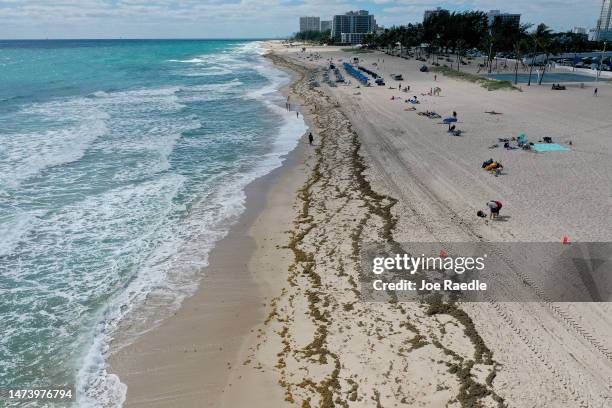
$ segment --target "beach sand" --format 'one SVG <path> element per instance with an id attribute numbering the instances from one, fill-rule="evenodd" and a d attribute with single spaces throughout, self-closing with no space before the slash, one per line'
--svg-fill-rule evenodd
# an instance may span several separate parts
<path id="1" fill-rule="evenodd" d="M 569 86 L 567 91 L 553 91 L 547 86 L 489 92 L 478 85 L 418 71 L 419 63 L 377 53 L 358 54 L 365 66 L 376 62 L 382 74 L 402 73 L 411 93 L 398 92 L 395 80 L 383 87 L 356 88 L 355 84 L 330 88 L 322 83 L 321 73 L 327 58 L 346 59 L 353 55 L 333 47 L 309 48 L 305 54 L 270 41 L 274 63 L 299 74 L 291 90 L 316 139 L 312 149 L 304 140 L 282 169 L 251 187 L 245 216 L 215 249 L 197 294 L 186 300 L 176 315 L 111 356 L 110 365 L 128 387 L 126 406 L 318 407 L 461 406 L 573 407 L 604 406 L 612 400 L 612 304 L 506 303 L 463 304 L 445 309 L 411 303 L 362 303 L 358 283 L 359 253 L 363 242 L 474 241 L 559 242 L 565 234 L 575 241 L 610 241 L 612 222 L 612 145 L 610 116 L 612 85 L 599 83 L 600 97 L 594 98 L 590 87 Z M 524 132 L 533 142 L 546 136 L 573 149 L 568 153 L 535 154 L 518 150 L 488 149 L 498 138 L 511 137 Z M 418 110 L 435 110 L 444 117 L 457 110 L 462 137 L 448 136 L 445 126 L 408 110 L 404 99 L 416 94 L 421 101 Z M 489 221 L 475 216 L 490 198 L 504 201 L 503 221 Z M 480 169 L 480 163 L 491 157 L 503 162 L 506 174 L 496 178 Z M 441 97 L 421 96 L 435 86 L 442 87 Z M 537 287 L 546 277 L 530 277 L 530 284 Z M 518 290 L 527 290 L 517 277 Z M 488 115 L 492 109 L 504 115 Z"/>

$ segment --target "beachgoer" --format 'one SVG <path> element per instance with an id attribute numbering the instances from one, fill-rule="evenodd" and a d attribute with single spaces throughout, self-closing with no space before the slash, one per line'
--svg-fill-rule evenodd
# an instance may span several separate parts
<path id="1" fill-rule="evenodd" d="M 299 111 L 296 111 L 296 117 L 299 118 Z"/>
<path id="2" fill-rule="evenodd" d="M 454 110 L 452 115 L 456 120 L 457 118 L 457 112 L 455 111 Z"/>
<path id="3" fill-rule="evenodd" d="M 311 132 L 310 132 L 308 136 L 309 144 L 312 145 L 313 145 L 314 139 L 314 138 Z"/>
<path id="4" fill-rule="evenodd" d="M 594 96 L 597 96 L 598 92 L 598 88 L 595 88 L 594 91 Z"/>
<path id="5" fill-rule="evenodd" d="M 437 81 L 437 75 L 434 75 L 434 81 Z"/>
<path id="6" fill-rule="evenodd" d="M 501 201 L 497 200 L 492 200 L 487 203 L 487 205 L 490 210 L 490 219 L 494 219 L 498 218 L 502 205 Z"/>

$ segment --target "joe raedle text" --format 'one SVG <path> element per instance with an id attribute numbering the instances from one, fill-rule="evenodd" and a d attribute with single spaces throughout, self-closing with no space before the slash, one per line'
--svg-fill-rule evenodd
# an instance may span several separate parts
<path id="1" fill-rule="evenodd" d="M 372 288 L 376 291 L 427 292 L 480 292 L 488 290 L 487 283 L 477 279 L 469 279 L 467 273 L 475 273 L 482 272 L 485 268 L 486 254 L 476 257 L 451 257 L 444 254 L 437 256 L 413 256 L 406 254 L 397 254 L 391 257 L 376 257 L 372 258 L 371 271 L 376 277 L 372 280 Z"/>
<path id="2" fill-rule="evenodd" d="M 393 282 L 386 282 L 380 279 L 378 279 L 373 281 L 373 288 L 377 291 L 487 291 L 487 284 L 478 280 L 472 280 L 468 282 L 456 282 L 446 278 L 442 283 L 438 282 L 430 282 L 423 280 L 418 281 L 404 280 Z"/>

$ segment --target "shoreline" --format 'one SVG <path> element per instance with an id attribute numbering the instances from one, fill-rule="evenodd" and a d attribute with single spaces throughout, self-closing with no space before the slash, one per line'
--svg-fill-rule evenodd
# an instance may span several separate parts
<path id="1" fill-rule="evenodd" d="M 279 245 L 285 244 L 286 226 L 292 222 L 294 198 L 305 177 L 304 167 L 309 155 L 304 133 L 299 139 L 295 148 L 285 155 L 282 165 L 249 184 L 245 190 L 245 210 L 223 239 L 218 242 L 209 254 L 209 265 L 203 269 L 197 292 L 184 299 L 179 309 L 159 325 L 136 339 L 128 345 L 111 352 L 108 359 L 109 373 L 118 375 L 120 381 L 128 386 L 125 406 L 200 406 L 203 399 L 211 406 L 219 406 L 226 386 L 229 368 L 236 365 L 246 338 L 254 335 L 252 330 L 264 320 L 266 303 L 278 292 L 278 281 L 273 273 L 282 273 L 284 268 L 271 264 L 270 251 L 278 258 Z M 290 82 L 277 91 L 286 96 L 292 84 L 299 80 L 297 73 L 274 66 L 290 75 Z"/>

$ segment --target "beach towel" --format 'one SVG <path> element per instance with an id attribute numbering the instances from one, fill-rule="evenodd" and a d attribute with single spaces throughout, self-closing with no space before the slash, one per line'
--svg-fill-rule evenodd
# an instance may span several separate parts
<path id="1" fill-rule="evenodd" d="M 535 144 L 531 147 L 537 152 L 551 152 L 555 151 L 566 152 L 571 151 L 571 149 L 560 145 L 555 143 L 543 143 L 541 144 Z"/>

